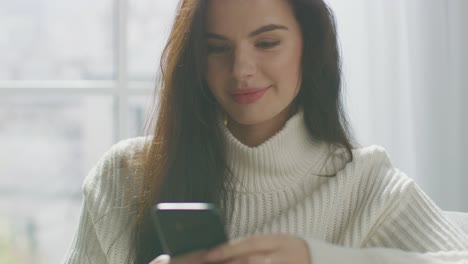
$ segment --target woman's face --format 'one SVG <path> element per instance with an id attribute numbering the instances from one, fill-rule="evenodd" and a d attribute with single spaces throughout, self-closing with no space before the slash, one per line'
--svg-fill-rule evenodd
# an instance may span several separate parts
<path id="1" fill-rule="evenodd" d="M 206 79 L 210 89 L 223 109 L 235 123 L 246 125 L 252 125 L 272 120 L 279 117 L 281 113 L 287 113 L 291 103 L 298 93 L 300 85 L 301 73 L 302 38 L 300 27 L 294 15 L 293 10 L 287 0 L 210 0 L 208 3 L 206 33 L 208 52 L 207 58 Z"/>

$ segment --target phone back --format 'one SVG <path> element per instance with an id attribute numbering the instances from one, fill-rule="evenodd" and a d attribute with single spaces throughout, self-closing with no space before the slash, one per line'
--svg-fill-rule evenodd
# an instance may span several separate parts
<path id="1" fill-rule="evenodd" d="M 161 203 L 153 207 L 152 213 L 155 225 L 157 230 L 164 250 L 171 256 L 175 256 L 198 250 L 208 249 L 228 241 L 220 212 L 214 205 L 203 203 Z"/>

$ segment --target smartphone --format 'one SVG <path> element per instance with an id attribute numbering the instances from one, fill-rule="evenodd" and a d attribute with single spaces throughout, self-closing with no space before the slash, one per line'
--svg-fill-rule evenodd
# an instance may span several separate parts
<path id="1" fill-rule="evenodd" d="M 216 205 L 208 203 L 160 203 L 152 207 L 151 212 L 151 216 L 164 251 L 171 256 L 175 256 L 182 255 L 188 252 L 212 248 L 228 241 L 220 210 Z"/>

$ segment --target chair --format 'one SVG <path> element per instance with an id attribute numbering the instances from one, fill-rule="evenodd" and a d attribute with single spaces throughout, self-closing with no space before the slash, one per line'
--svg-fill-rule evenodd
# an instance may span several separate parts
<path id="1" fill-rule="evenodd" d="M 456 224 L 460 226 L 463 231 L 467 234 L 468 234 L 468 213 L 459 212 L 445 211 L 444 210 L 444 215 L 451 220 Z"/>

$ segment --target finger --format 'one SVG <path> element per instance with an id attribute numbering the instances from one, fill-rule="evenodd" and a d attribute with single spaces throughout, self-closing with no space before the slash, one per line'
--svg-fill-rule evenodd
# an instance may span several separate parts
<path id="1" fill-rule="evenodd" d="M 208 262 L 213 262 L 224 261 L 228 260 L 232 258 L 239 258 L 239 257 L 256 253 L 265 253 L 277 249 L 280 245 L 282 237 L 281 235 L 270 235 L 266 236 L 256 236 L 238 240 L 231 241 L 212 250 L 207 254 L 205 260 Z"/>
<path id="2" fill-rule="evenodd" d="M 150 264 L 169 264 L 170 262 L 170 257 L 171 256 L 163 254 L 165 255 L 161 255 L 157 257 L 157 258 L 150 262 Z"/>
<path id="3" fill-rule="evenodd" d="M 202 251 L 198 251 L 192 252 L 186 254 L 171 258 L 169 255 L 160 255 L 149 264 L 177 264 L 192 263 L 196 264 L 200 263 L 204 263 L 204 257 L 206 253 L 206 249 Z"/>
<path id="4" fill-rule="evenodd" d="M 223 262 L 223 264 L 244 264 L 248 263 L 263 264 L 273 264 L 284 263 L 286 262 L 281 262 L 280 259 L 269 254 L 254 254 L 252 255 L 244 256 L 240 258 L 231 259 L 231 260 L 227 262 Z"/>
<path id="5" fill-rule="evenodd" d="M 205 256 L 207 251 L 205 250 L 200 250 L 202 251 L 197 251 L 188 253 L 186 254 L 171 258 L 170 264 L 183 264 L 187 263 L 194 264 L 199 264 L 204 263 Z"/>
<path id="6" fill-rule="evenodd" d="M 224 262 L 224 264 L 242 264 L 249 263 L 264 264 L 264 257 L 257 255 L 253 255 L 251 256 L 243 257 L 235 259 L 233 259 L 227 262 Z"/>

